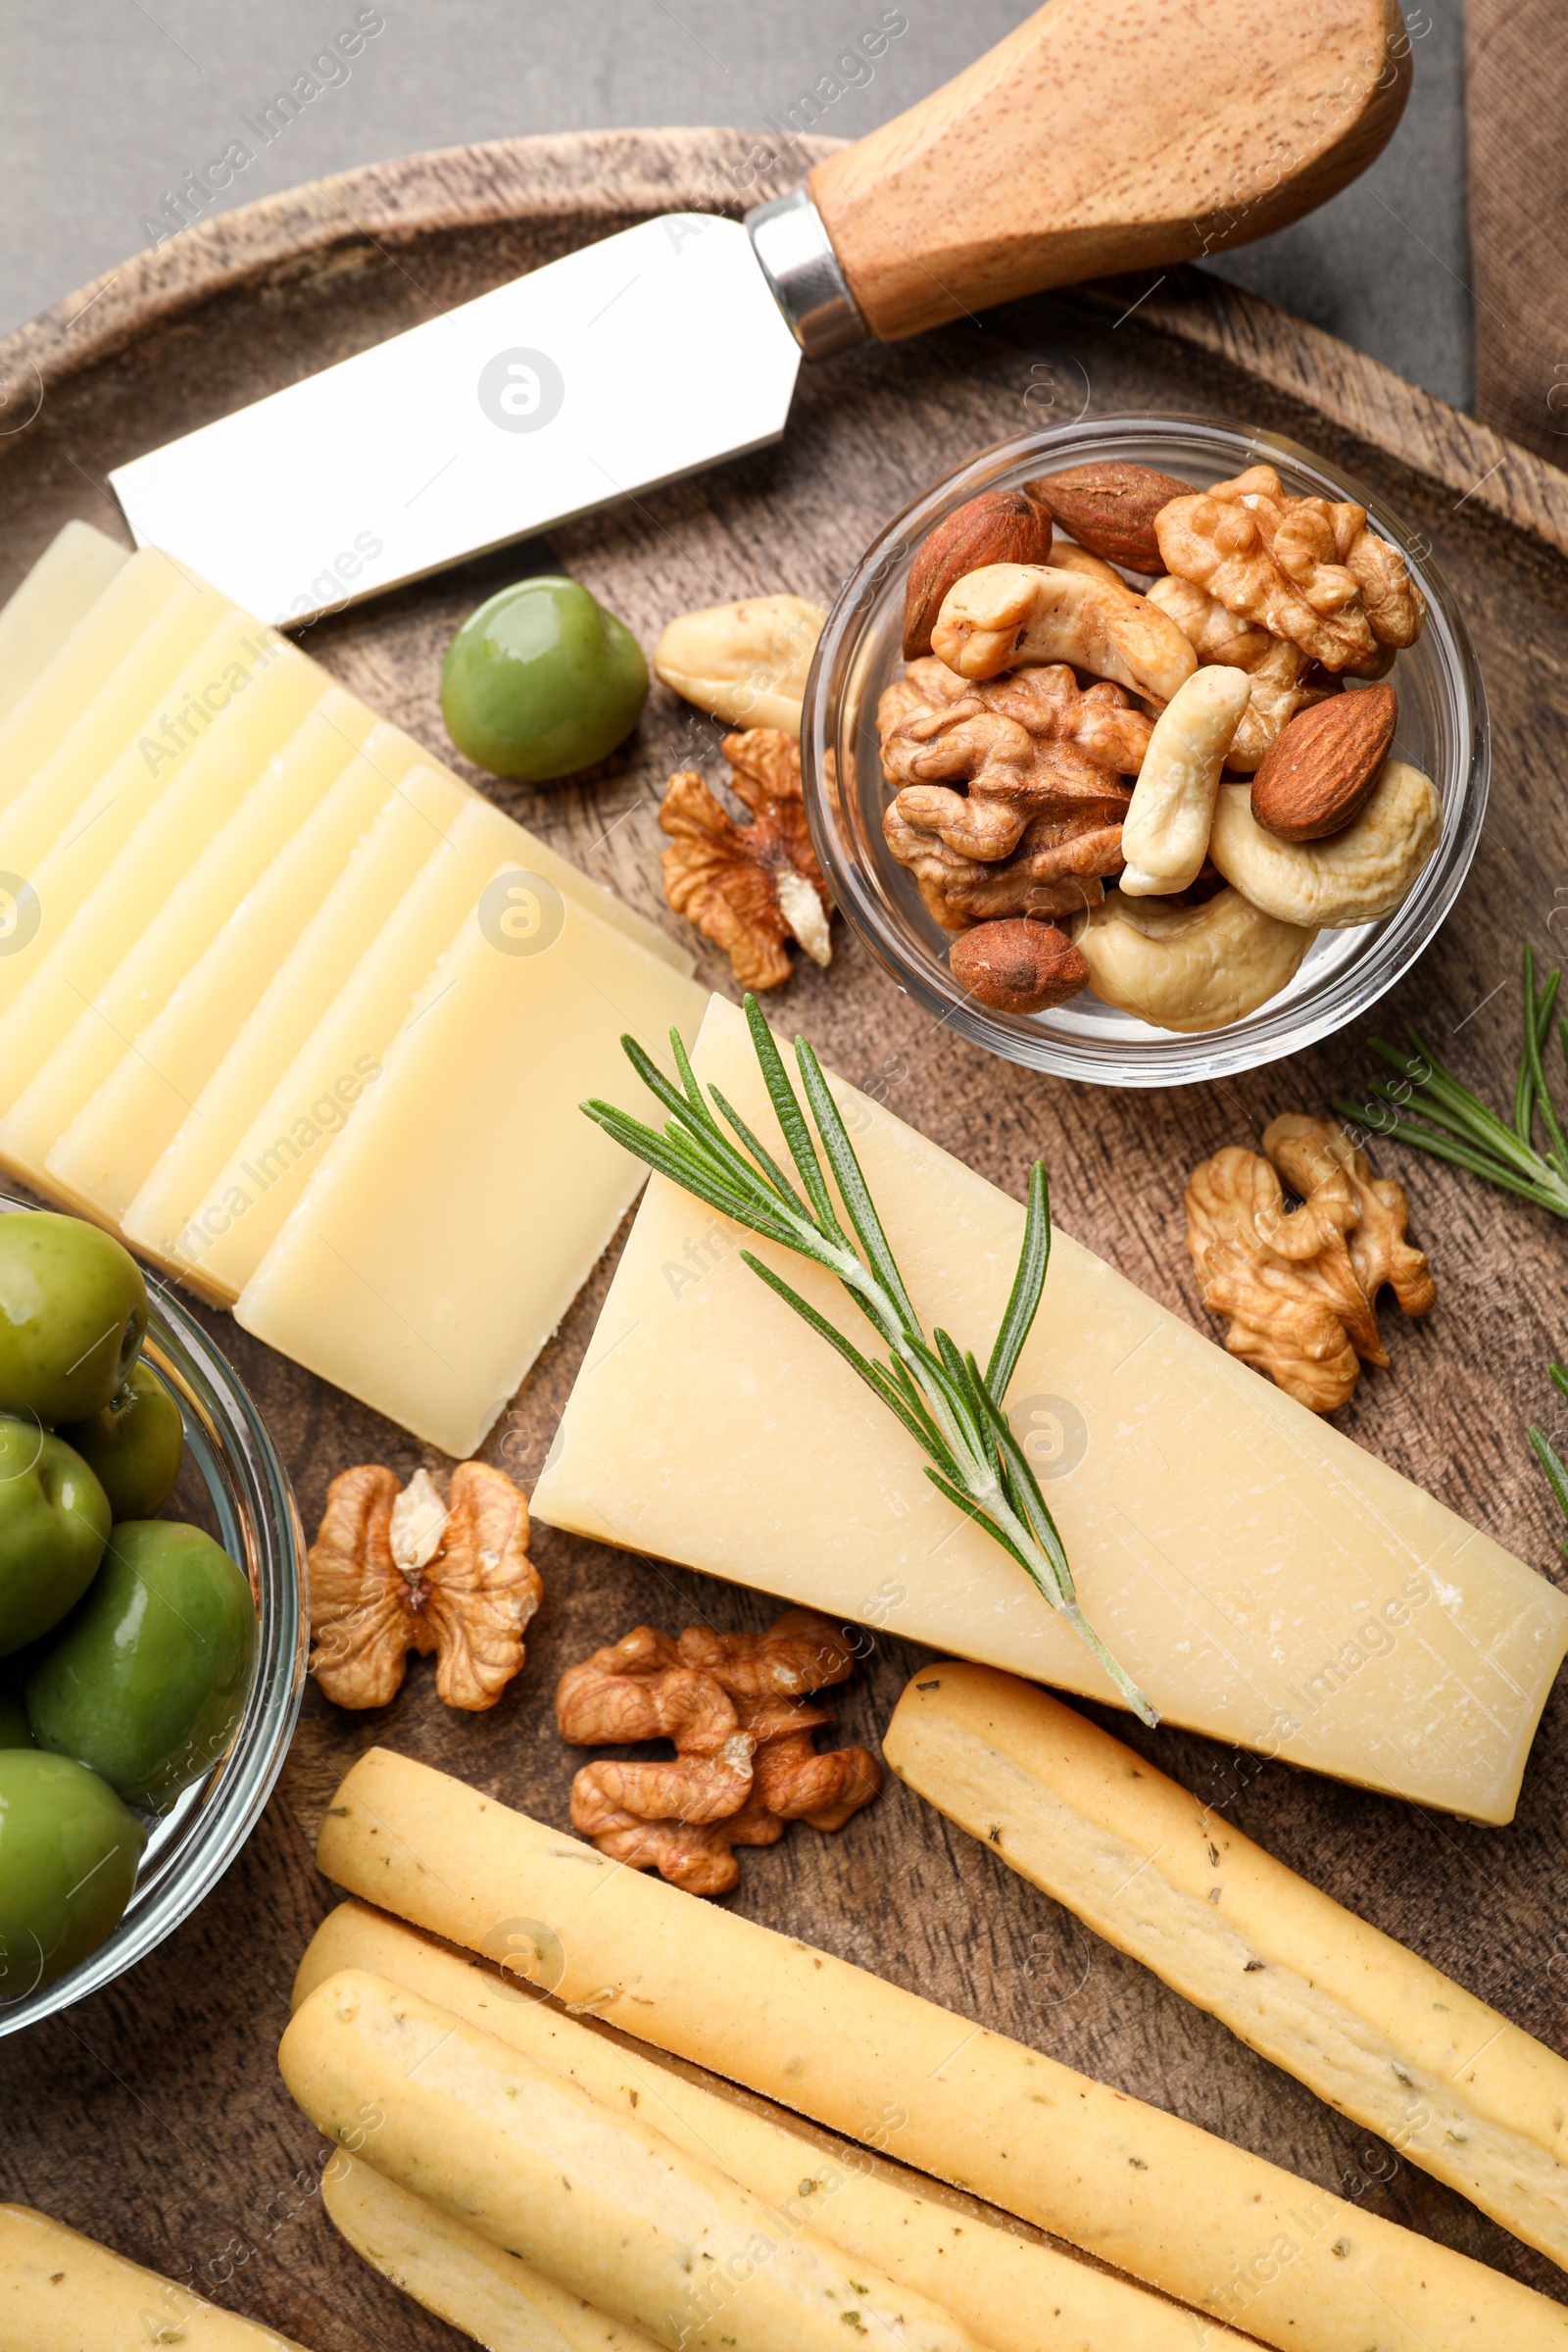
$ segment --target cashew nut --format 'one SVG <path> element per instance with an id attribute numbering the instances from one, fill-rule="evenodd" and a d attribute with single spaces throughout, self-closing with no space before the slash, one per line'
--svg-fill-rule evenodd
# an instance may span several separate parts
<path id="1" fill-rule="evenodd" d="M 806 679 L 825 616 L 820 607 L 790 594 L 755 598 L 681 614 L 664 628 L 654 653 L 654 670 L 662 681 L 699 708 L 743 728 L 775 727 L 799 736 Z"/>
<path id="2" fill-rule="evenodd" d="M 1122 844 L 1126 866 L 1118 887 L 1129 896 L 1166 895 L 1186 889 L 1197 877 L 1206 854 L 1219 778 L 1233 738 L 1250 702 L 1250 680 L 1238 668 L 1213 665 L 1199 669 L 1178 691 L 1155 722 L 1123 825 Z"/>
<path id="3" fill-rule="evenodd" d="M 1203 589 L 1170 574 L 1152 582 L 1148 599 L 1183 629 L 1202 664 L 1221 663 L 1247 672 L 1251 681 L 1250 700 L 1230 746 L 1226 763 L 1234 772 L 1252 773 L 1291 718 L 1301 709 L 1322 699 L 1331 688 L 1307 685 L 1308 659 L 1299 647 L 1230 612 Z"/>
<path id="4" fill-rule="evenodd" d="M 1091 986 L 1103 1003 L 1160 1028 L 1188 1034 L 1218 1030 L 1251 1012 L 1282 990 L 1294 976 L 1315 936 L 1314 931 L 1279 921 L 1228 888 L 1199 906 L 1178 906 L 1162 900 L 1126 899 L 1117 890 L 1073 922 L 1073 938 L 1089 968 Z"/>
<path id="5" fill-rule="evenodd" d="M 1283 922 L 1332 928 L 1352 927 L 1387 916 L 1399 906 L 1435 849 L 1442 831 L 1442 805 L 1433 783 L 1422 771 L 1400 760 L 1389 760 L 1356 818 L 1341 833 L 1314 841 L 1289 843 L 1261 827 L 1251 815 L 1250 786 L 1226 785 L 1219 792 L 1208 848 L 1215 865 L 1253 905 Z"/>
<path id="6" fill-rule="evenodd" d="M 1147 600 L 1121 584 L 1113 588 L 1085 570 L 999 564 L 964 575 L 949 592 L 931 634 L 935 656 L 964 678 L 988 678 L 1020 664 L 1064 662 L 1164 703 L 1197 668 L 1197 657 L 1180 628 Z"/>
<path id="7" fill-rule="evenodd" d="M 1074 571 L 1130 595 L 1137 593 L 1111 564 L 1072 542 L 1054 537 L 1051 550 L 1050 568 Z"/>

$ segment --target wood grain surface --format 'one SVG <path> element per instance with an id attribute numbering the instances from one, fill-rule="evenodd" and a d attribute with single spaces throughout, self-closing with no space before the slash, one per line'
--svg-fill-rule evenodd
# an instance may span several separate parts
<path id="1" fill-rule="evenodd" d="M 858 306 L 875 333 L 891 341 L 1029 291 L 1244 243 L 1301 216 L 1354 178 L 1389 140 L 1409 93 L 1411 44 L 1396 0 L 1322 0 L 1310 11 L 1278 7 L 1269 0 L 1212 0 L 1200 15 L 1181 0 L 1059 0 L 1030 16 L 949 83 L 816 166 L 808 183 Z"/>
<path id="2" fill-rule="evenodd" d="M 1421 395 L 1259 304 L 1202 285 L 1051 297 L 806 372 L 783 445 L 313 628 L 305 641 L 335 674 L 448 759 L 435 689 L 449 632 L 490 589 L 540 564 L 573 571 L 649 642 L 673 612 L 754 591 L 793 590 L 827 601 L 880 521 L 926 480 L 977 447 L 1080 411 L 1184 410 L 1285 430 L 1372 482 L 1430 540 L 1477 636 L 1496 732 L 1492 810 L 1471 879 L 1438 943 L 1371 1020 L 1256 1076 L 1161 1096 L 1082 1090 L 989 1058 L 925 1019 L 842 930 L 832 969 L 805 968 L 774 1007 L 847 1076 L 1015 1195 L 1043 1152 L 1062 1225 L 1204 1329 L 1183 1248 L 1182 1188 L 1193 1161 L 1226 1142 L 1253 1143 L 1272 1114 L 1357 1094 L 1374 1068 L 1365 1038 L 1414 1018 L 1468 1081 L 1500 1101 L 1514 1066 L 1519 943 L 1551 956 L 1568 879 L 1561 748 L 1568 721 L 1568 482 Z M 436 1703 L 426 1660 L 384 1713 L 348 1717 L 311 1691 L 283 1782 L 242 1859 L 180 1933 L 107 1991 L 0 2045 L 0 2195 L 25 2199 L 324 2352 L 457 2343 L 336 2242 L 314 2191 L 322 2150 L 279 2084 L 273 2058 L 294 1964 L 332 1893 L 314 1871 L 310 1838 L 339 1774 L 372 1740 L 393 1744 L 562 1825 L 578 1753 L 560 1743 L 549 1701 L 562 1669 L 636 1623 L 760 1628 L 773 1609 L 765 1596 L 540 1530 L 534 1552 L 546 1586 L 524 1671 L 490 1716 L 457 1717 Z M 760 183 L 749 134 L 675 132 L 523 142 L 375 168 L 194 229 L 0 348 L 12 391 L 37 381 L 34 420 L 0 441 L 0 590 L 8 589 L 70 514 L 122 531 L 103 474 L 121 459 L 659 207 L 748 204 L 822 151 L 808 148 Z M 1552 2267 L 1245 2049 L 897 1786 L 837 1838 L 796 1828 L 777 1848 L 746 1857 L 739 1908 L 928 1993 L 1567 2299 Z M 1485 1832 L 1175 1735 L 1113 1725 L 1292 1864 L 1558 2048 L 1568 2047 L 1568 1911 L 1564 1911 L 1568 1694 L 1550 1701 L 1513 1828 Z M 1341 1425 L 1560 1582 L 1554 1515 L 1524 1440 L 1528 1420 L 1563 1432 L 1544 1367 L 1568 1340 L 1564 1227 L 1414 1154 L 1388 1150 L 1440 1280 L 1438 1309 L 1418 1327 L 1385 1315 L 1392 1368 L 1368 1374 Z M 598 771 L 564 788 L 484 787 L 596 876 L 680 933 L 658 889 L 657 799 L 667 771 L 719 735 L 657 687 L 638 734 Z M 312 1526 L 337 1469 L 378 1458 L 407 1476 L 427 1457 L 413 1441 L 200 1309 L 268 1414 Z M 488 1452 L 531 1486 L 593 1328 L 612 1252 L 492 1437 Z M 842 1695 L 843 1736 L 874 1744 L 916 1653 L 868 1635 L 863 1667 Z M 1455 486 L 1493 446 L 1505 461 L 1473 495 Z M 703 976 L 732 994 L 727 967 L 704 952 Z"/>

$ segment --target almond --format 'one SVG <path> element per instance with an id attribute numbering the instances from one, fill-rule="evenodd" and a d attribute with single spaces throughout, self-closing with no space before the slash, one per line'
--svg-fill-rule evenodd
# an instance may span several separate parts
<path id="1" fill-rule="evenodd" d="M 1370 794 L 1390 751 L 1397 718 L 1397 698 L 1394 687 L 1379 684 L 1341 693 L 1297 714 L 1264 756 L 1252 779 L 1250 805 L 1255 822 L 1280 838 L 1292 842 L 1317 841 L 1343 831 L 1356 817 Z"/>
<path id="2" fill-rule="evenodd" d="M 1026 483 L 1028 494 L 1047 508 L 1056 523 L 1081 547 L 1105 561 L 1145 574 L 1161 574 L 1167 568 L 1160 555 L 1153 528 L 1155 516 L 1171 500 L 1194 495 L 1191 485 L 1152 468 L 1118 460 L 1086 464 Z"/>
<path id="3" fill-rule="evenodd" d="M 918 548 L 910 566 L 906 589 L 903 652 L 907 662 L 932 654 L 931 631 L 949 590 L 967 573 L 999 564 L 1043 564 L 1049 562 L 1053 535 L 1051 515 L 1022 490 L 988 491 L 961 505 L 935 526 Z"/>
<path id="4" fill-rule="evenodd" d="M 980 1003 L 995 1009 L 1019 1015 L 1036 1012 L 1062 1004 L 1089 984 L 1088 963 L 1065 931 L 1054 924 L 1028 918 L 986 921 L 956 939 L 949 953 L 950 970 L 958 984 Z"/>

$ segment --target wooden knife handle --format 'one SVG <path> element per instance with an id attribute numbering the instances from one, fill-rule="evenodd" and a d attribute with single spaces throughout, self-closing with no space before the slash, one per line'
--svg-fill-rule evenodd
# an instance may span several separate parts
<path id="1" fill-rule="evenodd" d="M 1394 0 L 1050 0 L 943 89 L 814 168 L 808 184 L 860 311 L 874 335 L 891 341 L 1010 298 L 1093 276 L 1190 260 L 1273 230 L 1333 195 L 1371 161 L 1394 131 L 1408 94 L 1411 44 Z"/>

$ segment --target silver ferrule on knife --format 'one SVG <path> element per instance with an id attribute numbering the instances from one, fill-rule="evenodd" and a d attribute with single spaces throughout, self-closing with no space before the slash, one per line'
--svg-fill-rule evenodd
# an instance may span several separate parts
<path id="1" fill-rule="evenodd" d="M 765 278 L 806 359 L 825 359 L 870 337 L 808 188 L 803 184 L 749 211 L 744 221 Z"/>

